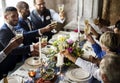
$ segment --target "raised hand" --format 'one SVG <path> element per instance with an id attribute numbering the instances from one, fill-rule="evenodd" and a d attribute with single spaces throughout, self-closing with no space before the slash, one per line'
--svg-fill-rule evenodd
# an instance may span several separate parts
<path id="1" fill-rule="evenodd" d="M 12 38 L 8 45 L 10 45 L 12 49 L 13 49 L 19 46 L 23 41 L 23 37 L 22 36 L 20 37 L 16 37 Z"/>
<path id="2" fill-rule="evenodd" d="M 90 44 L 94 44 L 95 42 L 95 41 L 91 35 L 92 34 L 88 34 L 87 36 L 86 34 L 86 39 L 90 42 L 92 43 Z"/>

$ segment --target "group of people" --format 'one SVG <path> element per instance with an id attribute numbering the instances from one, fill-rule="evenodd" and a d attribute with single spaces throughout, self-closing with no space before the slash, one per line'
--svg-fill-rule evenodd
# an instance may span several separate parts
<path id="1" fill-rule="evenodd" d="M 30 13 L 29 6 L 26 2 L 22 1 L 18 2 L 15 9 L 15 7 L 7 7 L 4 12 L 4 16 L 5 22 L 1 28 L 0 29 L 0 75 L 0 79 L 1 79 L 5 76 L 3 75 L 7 75 L 10 70 L 13 70 L 16 64 L 21 61 L 24 60 L 29 57 L 38 55 L 39 46 L 38 39 L 35 37 L 39 37 L 43 35 L 47 35 L 48 36 L 48 40 L 51 38 L 54 33 L 53 33 L 50 31 L 56 27 L 56 23 L 51 22 L 55 20 L 58 22 L 62 23 L 65 21 L 64 12 L 64 11 L 57 13 L 53 10 L 51 9 L 47 9 L 45 6 L 45 1 L 43 0 L 33 0 L 34 2 L 35 9 L 31 12 Z M 87 61 L 79 57 L 76 57 L 78 58 L 72 56 L 67 49 L 61 52 L 64 56 L 73 62 L 77 65 L 81 67 L 87 71 L 91 74 L 92 74 L 94 78 L 105 83 L 118 83 L 120 80 L 120 54 L 119 56 L 120 50 L 120 42 L 119 38 L 120 32 L 120 20 L 116 22 L 114 30 L 113 30 L 106 28 L 108 26 L 103 26 L 100 21 L 98 24 L 98 26 L 103 28 L 104 27 L 105 31 L 109 31 L 108 32 L 104 32 L 102 35 L 97 33 L 94 29 L 90 24 L 87 25 L 91 27 L 91 33 L 93 33 L 100 41 L 100 45 L 96 43 L 94 39 L 91 34 L 86 34 L 86 37 L 89 42 L 91 42 L 93 50 L 96 53 L 97 59 L 94 63 L 93 59 L 95 58 L 89 58 L 93 60 L 91 62 Z M 19 29 L 23 30 L 23 36 L 21 37 L 16 37 L 15 34 L 16 36 L 15 30 L 21 30 Z M 41 45 L 44 46 L 44 44 Z M 95 62 L 98 61 L 97 63 Z"/>
<path id="2" fill-rule="evenodd" d="M 90 56 L 90 60 L 88 61 L 85 60 L 79 57 L 73 57 L 69 52 L 67 49 L 65 51 L 61 52 L 64 56 L 70 60 L 80 67 L 87 71 L 88 72 L 93 75 L 93 77 L 100 81 L 104 83 L 118 83 L 120 80 L 120 63 L 119 65 L 120 59 L 120 42 L 119 38 L 120 34 L 120 20 L 118 21 L 117 21 L 115 25 L 114 30 L 111 30 L 106 28 L 107 32 L 104 32 L 102 35 L 101 34 L 99 39 L 100 45 L 96 43 L 94 39 L 91 34 L 86 34 L 86 37 L 89 42 L 91 42 L 92 47 L 95 53 L 96 53 L 97 59 L 93 57 Z M 93 33 L 94 35 L 94 31 L 98 34 L 90 24 L 89 25 L 91 28 L 91 33 Z"/>
<path id="3" fill-rule="evenodd" d="M 6 75 L 7 75 L 9 71 L 13 70 L 18 62 L 23 61 L 27 58 L 33 56 L 35 56 L 39 54 L 39 45 L 37 36 L 38 37 L 39 37 L 43 35 L 47 35 L 48 37 L 48 39 L 50 39 L 54 33 L 53 33 L 50 31 L 56 27 L 56 23 L 51 22 L 54 20 L 55 20 L 58 22 L 63 23 L 65 19 L 64 16 L 64 11 L 58 13 L 51 9 L 47 9 L 45 6 L 45 1 L 43 0 L 34 0 L 33 4 L 34 2 L 35 9 L 31 12 L 30 13 L 29 6 L 26 2 L 22 1 L 18 2 L 15 8 L 11 6 L 6 8 L 4 12 L 4 16 L 5 22 L 1 28 L 0 29 L 0 65 L 0 79 L 1 79 Z M 16 35 L 15 31 L 17 31 L 18 30 L 22 30 L 23 32 L 22 37 L 16 37 Z M 29 16 L 30 18 L 30 19 L 28 18 Z M 44 44 L 41 45 L 44 46 Z"/>

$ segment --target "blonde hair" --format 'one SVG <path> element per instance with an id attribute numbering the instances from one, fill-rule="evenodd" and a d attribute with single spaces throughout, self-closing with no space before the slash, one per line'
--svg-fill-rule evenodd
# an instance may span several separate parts
<path id="1" fill-rule="evenodd" d="M 118 39 L 118 35 L 113 32 L 109 31 L 105 32 L 105 33 L 101 35 L 100 39 L 100 43 L 107 47 L 110 51 L 114 52 L 115 51 L 119 48 L 120 45 Z"/>

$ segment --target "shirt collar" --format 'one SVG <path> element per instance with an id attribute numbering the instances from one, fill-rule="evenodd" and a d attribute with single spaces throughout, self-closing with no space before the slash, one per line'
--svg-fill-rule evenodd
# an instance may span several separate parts
<path id="1" fill-rule="evenodd" d="M 8 26 L 10 30 L 13 30 L 13 28 L 16 27 L 9 24 L 6 22 L 5 22 L 7 26 Z"/>

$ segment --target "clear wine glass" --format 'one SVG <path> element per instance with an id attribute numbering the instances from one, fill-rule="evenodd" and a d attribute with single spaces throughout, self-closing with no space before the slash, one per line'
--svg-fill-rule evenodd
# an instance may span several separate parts
<path id="1" fill-rule="evenodd" d="M 15 34 L 17 38 L 24 36 L 23 35 L 23 30 L 21 29 L 19 29 L 15 31 Z"/>
<path id="2" fill-rule="evenodd" d="M 41 43 L 47 43 L 48 37 L 49 36 L 43 35 L 41 38 Z"/>
<path id="3" fill-rule="evenodd" d="M 51 31 L 53 33 L 57 33 L 57 30 L 55 29 L 57 27 L 53 27 L 55 28 Z M 52 20 L 51 19 L 51 23 L 58 23 L 56 21 Z"/>
<path id="4" fill-rule="evenodd" d="M 58 4 L 58 8 L 59 12 L 63 12 L 64 10 L 64 4 Z"/>

